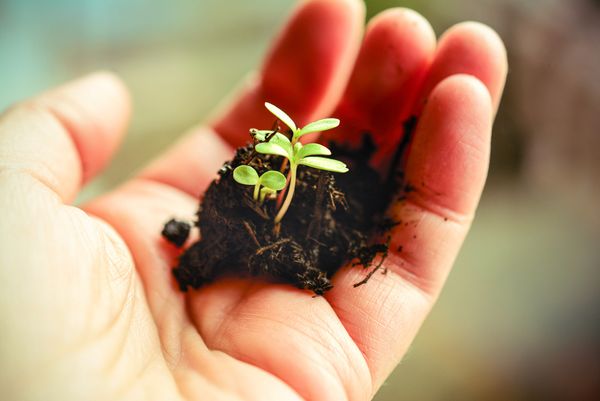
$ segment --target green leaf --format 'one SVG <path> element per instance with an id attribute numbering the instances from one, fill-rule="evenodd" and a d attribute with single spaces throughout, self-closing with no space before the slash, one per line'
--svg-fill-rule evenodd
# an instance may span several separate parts
<path id="1" fill-rule="evenodd" d="M 275 194 L 278 192 L 267 187 L 263 187 L 262 189 L 261 187 L 260 193 L 263 194 L 263 198 L 264 196 L 265 195 Z"/>
<path id="2" fill-rule="evenodd" d="M 272 190 L 277 191 L 281 190 L 285 187 L 286 183 L 286 177 L 281 173 L 277 171 L 267 171 L 261 176 L 259 180 L 260 184 Z"/>
<path id="3" fill-rule="evenodd" d="M 293 156 L 293 149 L 290 140 L 284 135 L 280 133 L 276 133 L 271 139 L 269 142 L 270 143 L 277 145 L 281 147 L 287 152 L 288 158 L 292 158 Z"/>
<path id="4" fill-rule="evenodd" d="M 271 139 L 270 142 L 273 143 L 277 144 L 283 147 L 286 147 L 287 145 L 291 145 L 291 142 L 287 136 L 281 133 L 277 132 Z"/>
<path id="5" fill-rule="evenodd" d="M 258 174 L 255 169 L 247 165 L 239 165 L 233 172 L 233 177 L 235 181 L 243 185 L 257 185 L 259 178 Z"/>
<path id="6" fill-rule="evenodd" d="M 277 192 L 269 188 L 265 187 L 263 187 L 260 191 L 260 197 L 259 199 L 261 203 L 265 201 L 263 200 L 266 198 L 274 198 Z"/>
<path id="7" fill-rule="evenodd" d="M 298 138 L 306 134 L 315 132 L 319 132 L 329 130 L 338 127 L 340 123 L 340 120 L 335 118 L 325 118 L 327 119 L 322 119 L 308 124 L 296 133 L 295 137 Z"/>
<path id="8" fill-rule="evenodd" d="M 288 158 L 289 156 L 287 151 L 282 147 L 276 144 L 270 142 L 268 143 L 263 142 L 256 145 L 255 150 L 259 153 L 264 154 L 277 155 L 282 156 Z"/>
<path id="9" fill-rule="evenodd" d="M 282 122 L 288 126 L 292 131 L 296 131 L 297 127 L 293 120 L 282 110 L 276 106 L 272 104 L 271 103 L 265 102 L 265 107 L 276 117 Z"/>
<path id="10" fill-rule="evenodd" d="M 301 147 L 299 151 L 296 154 L 296 159 L 299 160 L 303 159 L 304 157 L 316 155 L 331 155 L 331 151 L 326 147 L 320 144 L 314 143 L 310 143 Z"/>
<path id="11" fill-rule="evenodd" d="M 307 157 L 299 161 L 299 164 L 305 165 L 311 167 L 318 169 L 323 170 L 340 173 L 345 173 L 349 171 L 345 163 L 334 159 L 325 158 L 321 157 Z"/>

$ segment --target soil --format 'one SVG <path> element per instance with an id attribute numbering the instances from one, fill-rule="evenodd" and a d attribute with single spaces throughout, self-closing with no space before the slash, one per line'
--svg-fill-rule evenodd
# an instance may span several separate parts
<path id="1" fill-rule="evenodd" d="M 378 173 L 368 165 L 375 148 L 370 136 L 366 134 L 359 149 L 355 150 L 329 143 L 334 157 L 347 163 L 350 171 L 344 174 L 336 174 L 301 166 L 298 170 L 296 191 L 291 205 L 278 230 L 273 226 L 277 203 L 271 199 L 260 206 L 252 197 L 253 188 L 236 183 L 232 177 L 233 169 L 242 164 L 249 164 L 261 174 L 268 170 L 279 170 L 283 158 L 255 153 L 253 144 L 237 149 L 235 157 L 220 169 L 218 178 L 211 183 L 202 200 L 195 225 L 199 231 L 201 239 L 190 246 L 182 253 L 173 272 L 182 291 L 202 286 L 224 276 L 257 277 L 271 281 L 289 283 L 298 288 L 310 290 L 316 295 L 321 295 L 332 288 L 330 279 L 339 268 L 349 262 L 372 270 L 356 286 L 364 284 L 382 265 L 388 251 L 388 243 L 370 243 L 373 234 L 387 230 L 397 223 L 385 218 L 382 213 L 401 183 L 402 174 L 392 174 L 383 181 Z M 184 243 L 190 230 L 186 231 L 183 223 L 170 220 L 162 231 L 166 239 L 179 246 Z M 407 125 L 407 133 L 413 130 Z"/>
<path id="2" fill-rule="evenodd" d="M 173 244 L 179 248 L 183 246 L 187 239 L 189 235 L 191 228 L 190 224 L 186 222 L 171 219 L 165 224 L 163 229 L 161 233 L 163 237 Z"/>

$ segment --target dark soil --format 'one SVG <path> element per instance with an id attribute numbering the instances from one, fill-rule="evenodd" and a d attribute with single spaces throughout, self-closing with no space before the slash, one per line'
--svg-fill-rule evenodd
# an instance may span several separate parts
<path id="1" fill-rule="evenodd" d="M 184 222 L 171 219 L 165 224 L 163 229 L 161 233 L 163 237 L 176 246 L 179 247 L 183 246 L 189 235 L 191 227 L 189 223 Z"/>
<path id="2" fill-rule="evenodd" d="M 385 218 L 382 214 L 398 186 L 396 173 L 383 182 L 379 174 L 368 165 L 375 148 L 369 136 L 365 134 L 361 148 L 353 151 L 330 143 L 334 157 L 347 163 L 350 170 L 347 174 L 335 174 L 303 166 L 298 169 L 296 192 L 291 205 L 277 232 L 273 222 L 276 211 L 274 199 L 259 205 L 252 197 L 252 188 L 238 184 L 232 178 L 233 169 L 241 164 L 249 164 L 261 174 L 268 170 L 280 170 L 282 157 L 257 154 L 251 145 L 238 149 L 233 160 L 225 164 L 206 192 L 199 211 L 196 225 L 202 238 L 184 251 L 173 271 L 181 290 L 186 291 L 189 287 L 198 288 L 223 276 L 247 277 L 256 276 L 272 281 L 288 283 L 320 295 L 332 288 L 330 278 L 342 266 L 350 261 L 369 269 L 380 255 L 379 262 L 357 286 L 365 283 L 380 266 L 388 251 L 388 243 L 371 243 L 370 238 L 374 233 L 388 229 L 396 223 Z M 182 244 L 183 227 L 177 222 L 169 221 L 162 234 L 177 245 Z"/>

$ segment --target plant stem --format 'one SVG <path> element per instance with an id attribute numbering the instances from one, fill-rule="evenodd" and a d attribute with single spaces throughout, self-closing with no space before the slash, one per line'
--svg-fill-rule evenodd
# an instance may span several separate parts
<path id="1" fill-rule="evenodd" d="M 285 192 L 286 191 L 282 191 L 278 197 L 277 200 L 277 204 L 276 204 L 278 208 L 281 207 L 281 206 Z M 283 173 L 288 164 L 289 159 L 285 158 L 282 163 L 280 170 L 281 173 Z M 286 183 L 289 183 L 290 179 L 291 170 L 289 170 L 286 179 Z M 298 139 L 294 140 L 294 136 L 292 133 L 292 140 L 291 145 L 292 143 L 292 148 L 297 141 L 297 140 Z"/>
<path id="2" fill-rule="evenodd" d="M 280 170 L 280 171 L 282 174 L 287 166 L 288 160 L 286 157 L 282 163 Z"/>
<path id="3" fill-rule="evenodd" d="M 255 186 L 253 196 L 254 200 L 258 200 L 259 193 L 260 187 L 260 183 L 257 183 Z"/>
<path id="4" fill-rule="evenodd" d="M 285 189 L 279 193 L 276 198 L 276 208 L 279 209 L 280 209 L 284 199 L 284 197 L 286 193 Z M 288 171 L 287 175 L 286 176 L 286 184 L 285 188 L 289 187 L 289 186 L 291 171 Z"/>
<path id="5" fill-rule="evenodd" d="M 290 170 L 291 176 L 289 185 L 287 195 L 284 202 L 275 219 L 275 225 L 279 224 L 287 211 L 291 203 L 294 194 L 296 181 L 296 173 L 297 167 L 294 163 L 290 163 Z"/>

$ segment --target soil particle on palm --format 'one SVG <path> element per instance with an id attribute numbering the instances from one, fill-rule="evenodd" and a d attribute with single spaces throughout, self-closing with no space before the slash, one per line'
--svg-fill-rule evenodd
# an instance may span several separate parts
<path id="1" fill-rule="evenodd" d="M 181 247 L 186 241 L 190 233 L 191 225 L 188 223 L 183 221 L 179 221 L 175 219 L 171 219 L 165 224 L 161 234 L 167 241 L 173 244 L 177 247 Z"/>
<path id="2" fill-rule="evenodd" d="M 365 135 L 361 148 L 353 151 L 330 143 L 331 149 L 336 158 L 348 163 L 350 171 L 345 174 L 335 174 L 302 166 L 298 171 L 296 191 L 293 201 L 278 230 L 274 226 L 273 220 L 276 213 L 275 200 L 259 204 L 252 198 L 252 188 L 238 184 L 232 179 L 233 169 L 242 164 L 249 164 L 260 174 L 268 170 L 280 170 L 281 158 L 255 153 L 252 144 L 238 149 L 235 156 L 220 169 L 218 178 L 212 182 L 205 194 L 198 212 L 196 227 L 200 233 L 200 239 L 183 252 L 173 272 L 182 291 L 186 291 L 189 287 L 198 288 L 220 277 L 259 277 L 272 281 L 288 283 L 321 295 L 332 288 L 331 277 L 342 266 L 351 261 L 366 268 L 371 267 L 378 254 L 381 262 L 358 285 L 364 284 L 375 271 L 379 269 L 388 251 L 388 243 L 370 243 L 371 235 L 398 224 L 386 218 L 382 214 L 392 197 L 391 186 L 381 181 L 379 174 L 368 165 L 375 148 L 369 135 Z M 163 232 L 169 234 L 175 230 L 174 222 L 170 221 Z"/>

